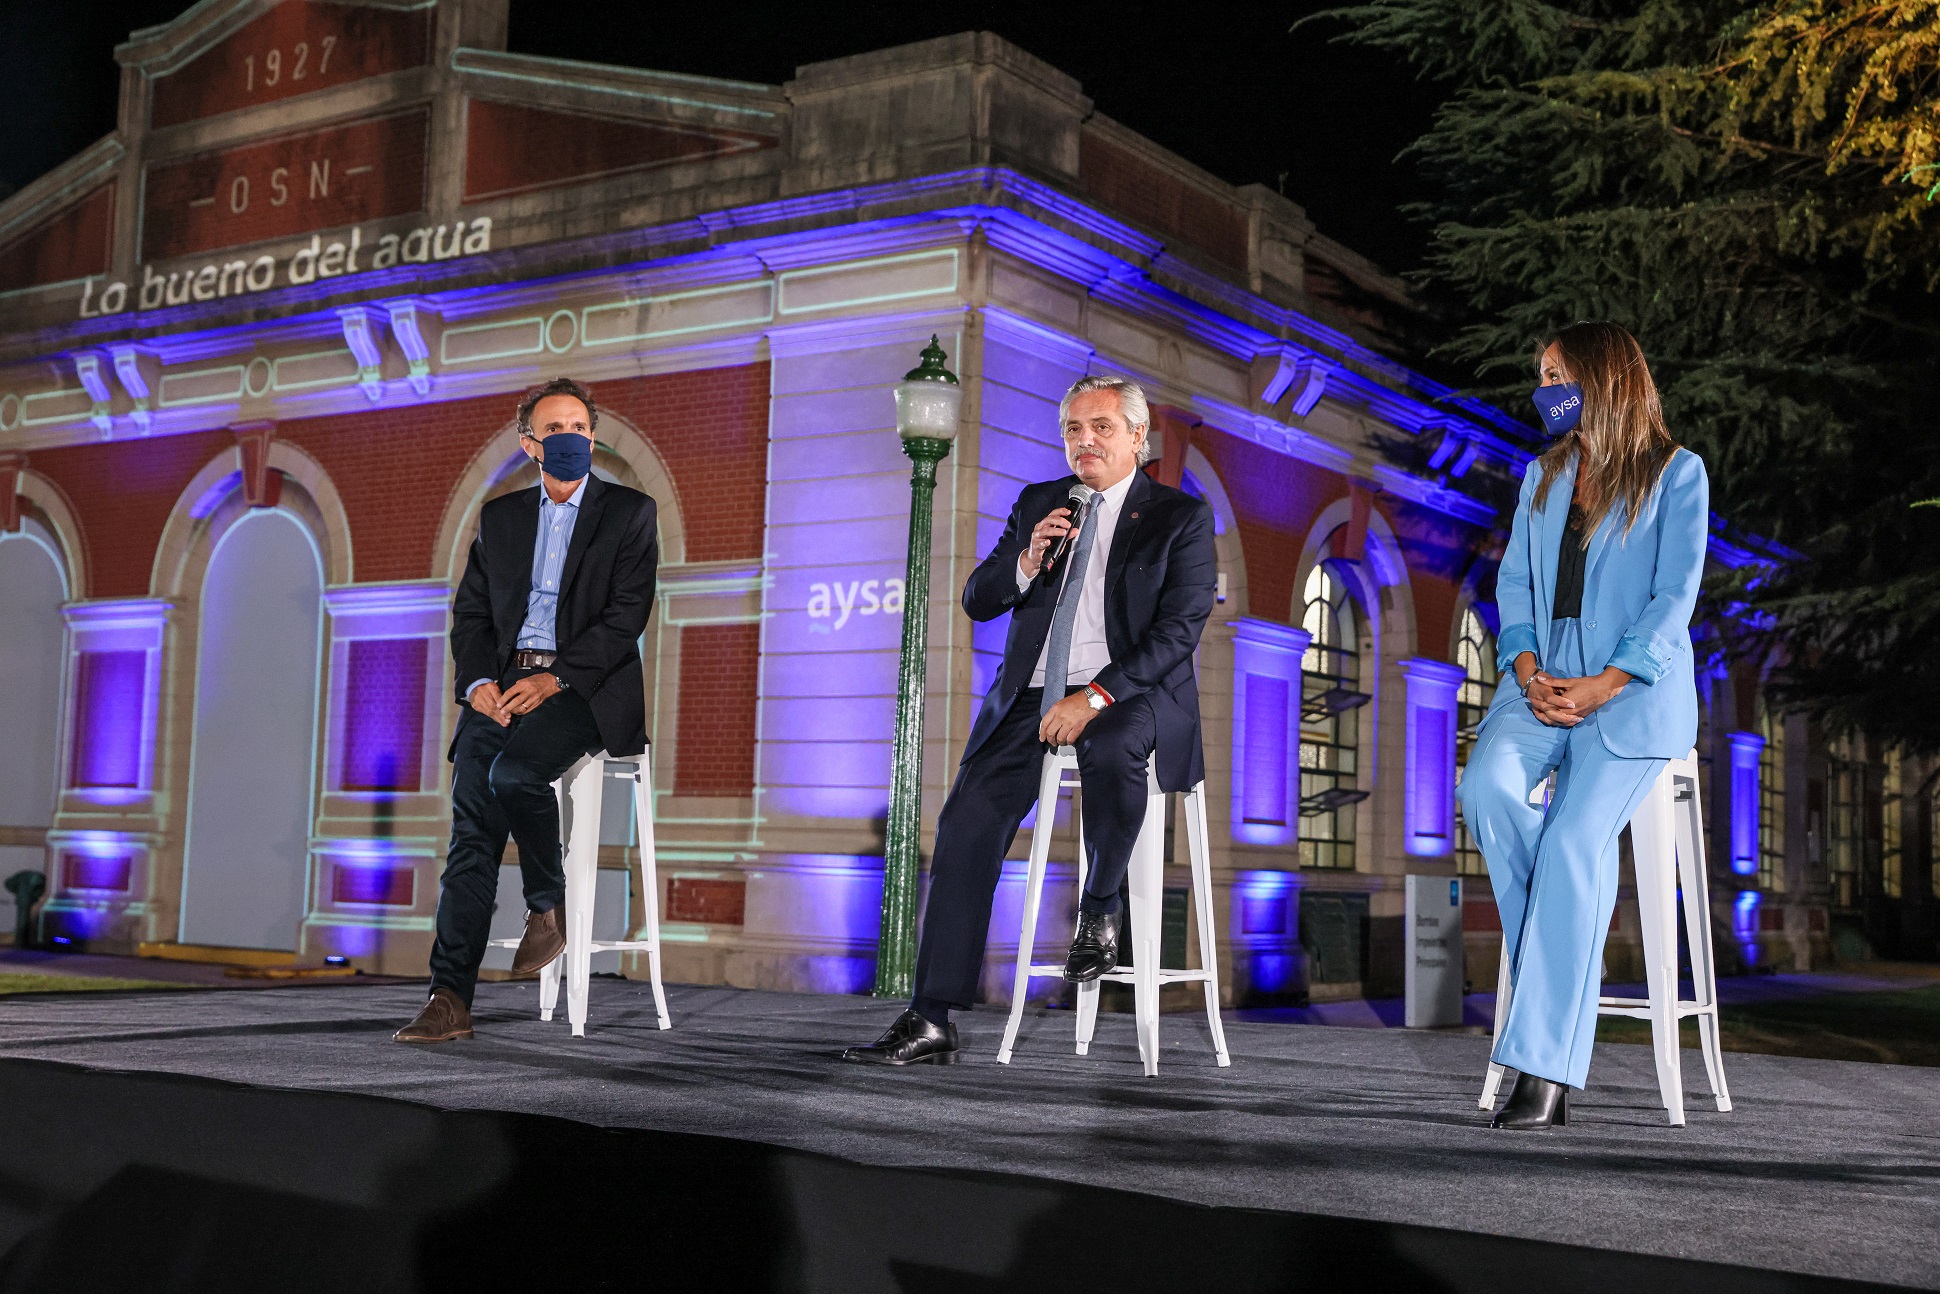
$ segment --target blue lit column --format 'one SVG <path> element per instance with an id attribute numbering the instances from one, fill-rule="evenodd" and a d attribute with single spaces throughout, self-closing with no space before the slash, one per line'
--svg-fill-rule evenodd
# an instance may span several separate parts
<path id="1" fill-rule="evenodd" d="M 68 632 L 68 704 L 62 740 L 59 801 L 48 839 L 49 898 L 41 910 L 43 936 L 58 946 L 90 944 L 131 951 L 143 941 L 174 939 L 180 884 L 180 832 L 165 840 L 157 751 L 162 721 L 163 653 L 174 604 L 160 599 L 114 599 L 72 603 L 64 609 Z"/>
<path id="2" fill-rule="evenodd" d="M 1732 900 L 1733 933 L 1747 967 L 1759 964 L 1760 892 L 1755 888 L 1760 859 L 1760 776 L 1765 737 L 1755 732 L 1735 731 L 1728 734 L 1730 744 L 1729 817 L 1729 864 L 1741 887 Z"/>
<path id="3" fill-rule="evenodd" d="M 1406 788 L 1404 800 L 1404 846 L 1409 855 L 1438 858 L 1450 856 L 1454 842 L 1455 735 L 1457 726 L 1457 693 L 1466 676 L 1461 668 L 1446 662 L 1412 657 L 1398 662 L 1406 684 Z"/>

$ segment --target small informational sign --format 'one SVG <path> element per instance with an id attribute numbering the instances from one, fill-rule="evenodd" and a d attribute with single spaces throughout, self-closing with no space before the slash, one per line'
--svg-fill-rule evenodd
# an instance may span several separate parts
<path id="1" fill-rule="evenodd" d="M 1406 879 L 1405 940 L 1407 951 L 1404 1024 L 1409 1028 L 1459 1026 L 1462 1022 L 1462 1003 L 1465 972 L 1461 914 L 1461 879 L 1410 874 Z"/>

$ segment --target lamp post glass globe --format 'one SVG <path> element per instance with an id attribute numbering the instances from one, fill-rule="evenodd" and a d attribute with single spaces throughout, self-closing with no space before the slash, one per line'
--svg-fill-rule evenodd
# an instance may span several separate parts
<path id="1" fill-rule="evenodd" d="M 945 366 L 945 355 L 935 335 L 929 344 L 921 353 L 921 363 L 895 387 L 898 432 L 906 440 L 918 439 L 953 440 L 956 433 L 963 391 L 955 376 Z"/>

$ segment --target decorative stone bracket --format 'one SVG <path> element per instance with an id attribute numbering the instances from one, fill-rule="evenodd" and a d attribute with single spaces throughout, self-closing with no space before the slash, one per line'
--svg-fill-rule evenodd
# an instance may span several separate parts
<path id="1" fill-rule="evenodd" d="M 1292 416 L 1303 418 L 1312 412 L 1326 392 L 1329 379 L 1341 367 L 1338 363 L 1299 346 L 1286 344 L 1262 352 L 1253 360 L 1254 380 L 1260 405 L 1270 408 L 1291 395 L 1290 412 Z"/>
<path id="2" fill-rule="evenodd" d="M 372 312 L 361 306 L 350 306 L 338 310 L 346 344 L 359 365 L 357 382 L 371 402 L 381 400 L 383 393 L 381 370 L 382 357 L 378 341 L 378 325 Z"/>
<path id="3" fill-rule="evenodd" d="M 144 348 L 125 343 L 109 346 L 115 372 L 134 404 L 129 415 L 141 435 L 146 436 L 152 429 L 153 389 L 159 383 L 160 361 Z"/>
<path id="4" fill-rule="evenodd" d="M 269 450 L 275 434 L 276 423 L 268 421 L 235 424 L 230 428 L 237 437 L 242 466 L 243 488 L 248 505 L 252 508 L 274 508 L 280 500 L 283 473 L 268 467 Z"/>
<path id="5" fill-rule="evenodd" d="M 21 528 L 21 504 L 18 490 L 20 474 L 27 466 L 28 458 L 24 453 L 0 453 L 0 533 L 13 533 Z"/>

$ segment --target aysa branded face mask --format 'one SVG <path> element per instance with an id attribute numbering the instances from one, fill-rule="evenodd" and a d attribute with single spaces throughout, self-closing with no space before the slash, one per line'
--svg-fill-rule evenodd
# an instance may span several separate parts
<path id="1" fill-rule="evenodd" d="M 1580 419 L 1582 408 L 1582 392 L 1579 384 L 1571 382 L 1539 387 L 1531 397 L 1550 438 L 1560 437 L 1574 428 Z"/>
<path id="2" fill-rule="evenodd" d="M 586 476 L 591 469 L 593 443 L 590 438 L 563 430 L 550 435 L 540 442 L 543 450 L 543 471 L 561 481 L 576 481 Z"/>

